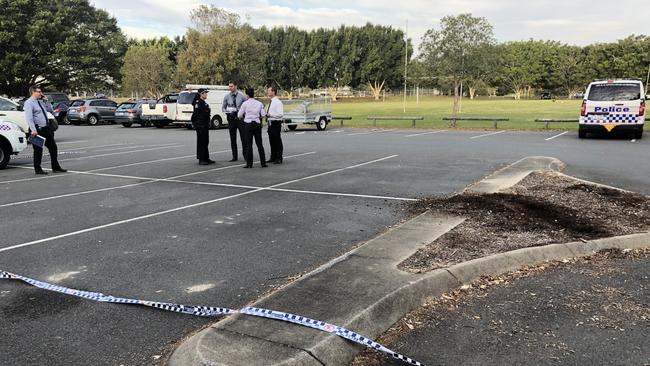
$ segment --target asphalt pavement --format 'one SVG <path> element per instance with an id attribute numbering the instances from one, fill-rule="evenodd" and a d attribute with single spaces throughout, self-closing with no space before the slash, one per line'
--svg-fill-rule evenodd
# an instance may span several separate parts
<path id="1" fill-rule="evenodd" d="M 332 128 L 326 131 L 303 130 L 284 134 L 285 164 L 267 168 L 241 169 L 242 163 L 231 163 L 227 130 L 211 131 L 211 149 L 216 166 L 198 166 L 195 156 L 195 132 L 180 129 L 127 128 L 110 126 L 64 126 L 57 132 L 62 164 L 71 173 L 37 178 L 31 169 L 30 150 L 12 160 L 11 167 L 0 172 L 0 269 L 75 288 L 140 299 L 236 308 L 251 302 L 300 273 L 314 269 L 404 219 L 402 203 L 421 197 L 450 194 L 527 155 L 553 156 L 568 164 L 568 174 L 648 194 L 648 141 L 619 138 L 578 140 L 577 135 L 554 132 L 430 131 Z M 43 291 L 15 282 L 0 280 L 0 361 L 2 365 L 76 364 L 127 365 L 151 364 L 176 342 L 213 321 L 138 307 L 101 304 Z"/>

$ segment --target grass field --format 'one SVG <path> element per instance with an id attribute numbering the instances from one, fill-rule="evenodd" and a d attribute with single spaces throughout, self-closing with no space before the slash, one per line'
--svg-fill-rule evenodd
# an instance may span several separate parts
<path id="1" fill-rule="evenodd" d="M 421 97 L 418 105 L 414 97 L 407 99 L 406 108 L 406 113 L 404 113 L 402 97 L 387 98 L 385 102 L 365 99 L 361 100 L 341 100 L 333 103 L 333 116 L 351 116 L 353 121 L 344 121 L 344 126 L 363 127 L 373 127 L 373 121 L 366 120 L 370 116 L 422 116 L 425 120 L 416 122 L 416 128 L 448 128 L 450 121 L 442 121 L 443 117 L 451 116 L 453 104 L 453 99 L 448 97 Z M 497 98 L 498 99 L 479 99 L 475 100 L 463 99 L 462 104 L 462 117 L 505 117 L 511 120 L 507 122 L 498 122 L 498 129 L 538 130 L 544 128 L 544 123 L 537 123 L 533 121 L 538 118 L 577 118 L 580 110 L 581 100 L 517 100 Z M 493 128 L 493 122 L 458 121 L 458 128 Z M 377 127 L 406 128 L 411 128 L 412 121 L 377 121 Z M 577 130 L 577 123 L 555 123 L 550 125 L 550 129 L 562 129 Z M 339 122 L 334 120 L 333 125 L 337 126 Z"/>

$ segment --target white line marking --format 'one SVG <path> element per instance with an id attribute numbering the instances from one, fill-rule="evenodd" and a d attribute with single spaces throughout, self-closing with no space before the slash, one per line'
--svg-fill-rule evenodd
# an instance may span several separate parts
<path id="1" fill-rule="evenodd" d="M 346 170 L 352 169 L 392 158 L 399 155 L 393 155 L 384 158 L 378 159 L 372 161 L 330 171 L 282 183 L 277 184 L 263 188 L 255 189 L 216 199 L 202 202 L 153 213 L 132 218 L 118 221 L 103 225 L 88 228 L 68 233 L 33 241 L 2 248 L 1 247 L 0 252 L 4 252 L 20 248 L 31 246 L 86 233 L 121 225 L 167 214 L 189 209 L 203 206 L 255 193 L 267 189 L 280 187 L 285 185 L 318 177 Z"/>
<path id="2" fill-rule="evenodd" d="M 426 135 L 442 133 L 442 132 L 446 132 L 448 130 L 439 130 L 437 131 L 428 132 L 422 133 L 414 134 L 403 136 L 407 138 L 422 136 Z"/>
<path id="3" fill-rule="evenodd" d="M 213 171 L 225 170 L 245 166 L 239 164 L 193 173 L 180 175 L 167 178 L 155 178 L 132 176 L 112 174 L 104 174 L 98 173 L 77 171 L 69 172 L 81 175 L 88 175 L 114 178 L 138 180 L 146 180 L 142 182 L 91 190 L 40 198 L 21 201 L 4 204 L 0 204 L 0 208 L 22 205 L 23 204 L 39 202 L 90 194 L 114 190 L 129 188 L 157 182 L 162 182 L 181 183 L 199 185 L 208 185 L 224 187 L 252 189 L 257 189 L 263 187 L 240 185 L 201 182 L 195 182 L 178 180 L 178 178 L 194 175 L 206 173 Z M 315 152 L 308 153 L 286 156 L 287 159 L 299 157 L 317 153 Z M 229 153 L 231 150 L 227 150 Z"/>
<path id="4" fill-rule="evenodd" d="M 138 150 L 124 151 L 120 152 L 103 154 L 80 157 L 76 158 L 64 159 L 58 161 L 71 161 L 91 159 L 95 158 L 111 156 L 119 155 L 136 153 L 141 152 L 152 151 L 166 149 L 170 149 L 174 148 L 183 147 L 184 145 L 177 144 L 179 145 L 164 146 L 153 148 L 144 149 Z"/>
<path id="5" fill-rule="evenodd" d="M 486 134 L 477 136 L 471 137 L 471 139 L 476 139 L 499 134 L 506 132 L 505 130 L 501 131 Z"/>
<path id="6" fill-rule="evenodd" d="M 346 135 L 349 136 L 353 136 L 366 135 L 375 133 L 379 131 L 378 129 L 373 129 L 373 130 L 365 132 L 353 133 Z"/>
<path id="7" fill-rule="evenodd" d="M 550 141 L 554 139 L 564 135 L 568 133 L 570 131 L 566 131 L 564 132 L 549 138 L 545 139 L 545 141 Z"/>
<path id="8" fill-rule="evenodd" d="M 82 143 L 88 142 L 88 140 L 80 140 L 76 141 L 69 141 L 57 142 L 57 145 L 71 144 Z"/>
<path id="9" fill-rule="evenodd" d="M 114 147 L 128 145 L 130 144 L 121 143 L 119 144 L 113 144 L 94 146 L 82 147 L 70 149 L 65 149 L 65 151 L 72 151 L 87 150 L 95 148 Z"/>

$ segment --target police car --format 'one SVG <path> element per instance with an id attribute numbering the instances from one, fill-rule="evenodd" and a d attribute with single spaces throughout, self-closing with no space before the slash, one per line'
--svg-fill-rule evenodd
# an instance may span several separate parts
<path id="1" fill-rule="evenodd" d="M 13 122 L 4 120 L 0 120 L 0 169 L 4 169 L 8 165 L 11 155 L 18 154 L 27 148 L 27 141 L 25 134 L 17 124 Z"/>
<path id="2" fill-rule="evenodd" d="M 612 80 L 594 81 L 588 87 L 582 105 L 579 123 L 579 138 L 585 138 L 589 132 L 631 131 L 636 139 L 642 138 L 645 119 L 646 99 L 644 93 L 643 83 L 638 80 L 622 80 Z"/>

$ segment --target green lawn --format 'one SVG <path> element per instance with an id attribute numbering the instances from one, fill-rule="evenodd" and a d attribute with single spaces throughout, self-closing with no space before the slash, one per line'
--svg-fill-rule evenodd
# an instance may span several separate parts
<path id="1" fill-rule="evenodd" d="M 415 98 L 407 98 L 406 113 L 404 113 L 402 97 L 387 98 L 385 102 L 365 99 L 347 100 L 341 100 L 333 103 L 333 116 L 353 116 L 353 121 L 344 121 L 344 126 L 363 127 L 373 127 L 373 122 L 366 119 L 370 116 L 422 116 L 425 120 L 416 122 L 416 128 L 448 128 L 449 122 L 441 119 L 451 115 L 453 104 L 453 99 L 448 97 L 421 97 L 418 105 Z M 540 130 L 544 128 L 544 124 L 533 122 L 538 118 L 577 118 L 580 110 L 581 100 L 517 100 L 498 98 L 494 99 L 479 99 L 475 100 L 463 99 L 462 104 L 462 116 L 469 117 L 506 117 L 511 121 L 498 123 L 498 129 Z M 411 128 L 411 121 L 377 121 L 377 127 L 406 128 Z M 458 128 L 493 128 L 492 122 L 459 121 Z M 577 123 L 556 123 L 550 125 L 550 129 L 562 129 L 577 130 Z M 332 126 L 339 126 L 339 121 L 334 121 Z"/>

